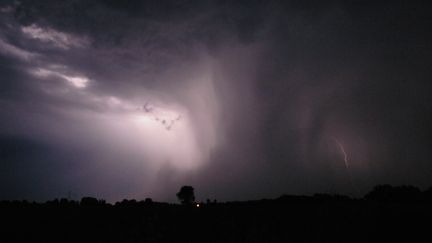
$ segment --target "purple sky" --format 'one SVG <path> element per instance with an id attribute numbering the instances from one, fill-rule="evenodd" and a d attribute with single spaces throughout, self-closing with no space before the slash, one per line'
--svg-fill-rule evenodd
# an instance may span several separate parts
<path id="1" fill-rule="evenodd" d="M 410 184 L 424 188 L 432 186 L 431 141 L 432 121 L 431 70 L 432 42 L 430 7 L 425 1 L 289 1 L 129 1 L 22 1 L 1 1 L 0 13 L 0 199 L 25 199 L 41 201 L 58 197 L 94 196 L 113 201 L 129 198 L 175 201 L 175 194 L 182 185 L 193 185 L 198 199 L 238 200 L 276 197 L 285 194 L 339 193 L 360 196 L 378 183 Z"/>

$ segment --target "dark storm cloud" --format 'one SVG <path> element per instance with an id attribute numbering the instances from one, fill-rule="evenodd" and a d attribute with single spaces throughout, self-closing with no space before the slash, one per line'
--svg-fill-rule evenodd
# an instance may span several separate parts
<path id="1" fill-rule="evenodd" d="M 203 1 L 179 3 L 168 3 L 164 4 L 149 2 L 134 1 L 123 4 L 109 1 L 90 2 L 84 1 L 72 1 L 65 4 L 53 1 L 42 4 L 38 4 L 32 1 L 25 1 L 16 8 L 15 17 L 23 25 L 30 25 L 36 23 L 43 27 L 51 27 L 57 30 L 80 35 L 88 36 L 93 40 L 92 45 L 95 51 L 75 52 L 64 55 L 54 53 L 51 57 L 58 62 L 67 62 L 69 65 L 87 69 L 97 78 L 105 80 L 101 88 L 121 90 L 123 86 L 124 73 L 127 73 L 128 82 L 142 83 L 143 76 L 149 75 L 144 84 L 151 87 L 158 84 L 153 84 L 151 75 L 167 69 L 171 66 L 181 64 L 185 65 L 202 53 L 203 49 L 217 51 L 219 47 L 238 41 L 250 42 L 255 38 L 254 34 L 266 12 L 260 5 L 236 4 L 232 5 Z"/>
<path id="2" fill-rule="evenodd" d="M 424 186 L 431 184 L 429 141 L 431 129 L 430 67 L 431 43 L 429 5 L 420 1 L 370 1 L 310 1 L 239 1 L 235 3 L 224 1 L 125 1 L 76 1 L 24 1 L 3 3 L 0 37 L 1 79 L 0 106 L 6 115 L 0 120 L 3 152 L 1 165 L 9 171 L 2 181 L 3 185 L 20 184 L 12 193 L 2 186 L 2 198 L 22 197 L 49 198 L 70 190 L 83 194 L 99 192 L 112 200 L 149 193 L 157 198 L 170 199 L 182 183 L 193 183 L 202 198 L 241 199 L 277 196 L 282 193 L 342 192 L 364 191 L 377 183 L 407 183 Z M 140 186 L 150 180 L 130 171 L 141 166 L 136 157 L 123 157 L 134 162 L 122 166 L 110 164 L 111 169 L 100 169 L 109 155 L 121 159 L 125 152 L 121 149 L 106 153 L 96 132 L 91 136 L 94 120 L 76 115 L 75 111 L 96 111 L 103 114 L 113 111 L 108 106 L 109 97 L 139 102 L 148 94 L 157 96 L 165 102 L 173 102 L 189 108 L 192 117 L 199 122 L 195 129 L 203 136 L 198 140 L 204 142 L 213 136 L 208 127 L 215 128 L 219 145 L 211 149 L 204 165 L 196 170 L 185 172 L 166 166 L 158 170 L 154 184 Z M 210 77 L 213 86 L 204 88 L 215 96 L 201 107 L 187 91 L 201 72 Z M 18 177 L 18 171 L 24 171 L 29 179 L 42 177 L 41 168 L 49 168 L 48 179 L 41 179 L 40 185 L 54 185 L 56 190 L 35 189 L 34 195 L 26 194 L 29 180 Z M 344 144 L 351 168 L 344 168 L 342 155 L 334 139 Z M 89 79 L 86 88 L 78 89 L 72 77 Z M 104 189 L 104 182 L 112 186 L 112 190 Z M 125 176 L 113 172 L 122 168 Z M 55 178 L 59 175 L 65 175 L 65 181 Z M 208 62 L 210 71 L 204 71 Z M 206 108 L 211 115 L 203 114 Z"/>

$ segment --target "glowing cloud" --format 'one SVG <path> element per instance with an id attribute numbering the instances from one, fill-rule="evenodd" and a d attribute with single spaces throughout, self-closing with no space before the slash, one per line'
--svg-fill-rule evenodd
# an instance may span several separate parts
<path id="1" fill-rule="evenodd" d="M 15 58 L 27 61 L 35 56 L 35 54 L 22 49 L 9 43 L 8 43 L 0 38 L 0 53 L 4 55 L 11 56 Z"/>
<path id="2" fill-rule="evenodd" d="M 77 75 L 68 75 L 63 73 L 59 71 L 55 71 L 42 68 L 38 68 L 30 71 L 32 74 L 41 78 L 57 77 L 63 79 L 69 83 L 71 85 L 77 88 L 85 88 L 90 80 L 86 77 Z"/>
<path id="3" fill-rule="evenodd" d="M 68 49 L 74 47 L 85 47 L 89 41 L 85 38 L 77 37 L 73 35 L 57 31 L 53 29 L 49 28 L 43 28 L 35 24 L 30 25 L 22 27 L 21 30 L 24 34 L 33 39 L 36 39 L 43 42 L 50 43 L 59 48 L 64 49 Z"/>

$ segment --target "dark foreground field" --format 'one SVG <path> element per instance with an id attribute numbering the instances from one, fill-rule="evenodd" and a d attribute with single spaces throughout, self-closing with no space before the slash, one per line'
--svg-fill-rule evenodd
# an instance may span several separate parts
<path id="1" fill-rule="evenodd" d="M 352 199 L 342 196 L 316 195 L 312 197 L 292 196 L 283 196 L 277 199 L 242 202 L 220 203 L 207 203 L 187 206 L 145 201 L 140 202 L 123 200 L 123 202 L 112 205 L 90 198 L 85 198 L 79 202 L 62 199 L 40 204 L 24 202 L 0 202 L 1 219 L 0 242 L 373 242 L 431 242 L 432 202 L 429 194 L 405 188 L 402 192 L 387 192 L 369 193 L 365 199 Z"/>

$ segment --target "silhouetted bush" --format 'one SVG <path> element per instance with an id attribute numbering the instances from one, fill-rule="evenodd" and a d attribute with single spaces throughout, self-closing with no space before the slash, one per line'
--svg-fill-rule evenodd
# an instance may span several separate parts
<path id="1" fill-rule="evenodd" d="M 81 206 L 90 207 L 94 206 L 103 205 L 105 204 L 105 201 L 103 200 L 99 200 L 95 198 L 91 197 L 83 197 L 80 202 L 80 204 Z"/>
<path id="2" fill-rule="evenodd" d="M 424 191 L 423 195 L 424 193 L 424 199 L 427 201 L 432 202 L 432 187 L 429 188 L 425 191 Z"/>
<path id="3" fill-rule="evenodd" d="M 320 201 L 347 201 L 351 200 L 351 198 L 345 195 L 341 195 L 337 194 L 333 195 L 329 194 L 318 193 L 313 195 L 314 199 L 316 199 Z"/>
<path id="4" fill-rule="evenodd" d="M 417 201 L 421 200 L 422 196 L 420 189 L 413 186 L 396 186 L 396 187 L 389 185 L 379 185 L 374 187 L 372 191 L 365 195 L 365 199 L 369 200 L 373 200 L 387 202 L 410 202 Z"/>

